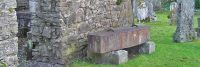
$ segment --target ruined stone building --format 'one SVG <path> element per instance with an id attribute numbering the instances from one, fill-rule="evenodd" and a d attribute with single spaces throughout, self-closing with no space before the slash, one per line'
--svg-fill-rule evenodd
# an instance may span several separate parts
<path id="1" fill-rule="evenodd" d="M 117 0 L 1 0 L 0 3 L 0 43 L 0 61 L 4 62 L 7 66 L 11 67 L 15 67 L 21 65 L 18 67 L 37 67 L 41 66 L 44 67 L 48 67 L 52 66 L 55 67 L 59 67 L 68 66 L 74 58 L 80 58 L 86 56 L 87 40 L 87 33 L 92 32 L 101 31 L 108 28 L 113 28 L 126 27 L 130 26 L 133 22 L 133 13 L 131 4 L 131 0 L 123 0 L 120 4 L 116 4 Z M 25 62 L 28 61 L 28 65 L 27 62 Z"/>

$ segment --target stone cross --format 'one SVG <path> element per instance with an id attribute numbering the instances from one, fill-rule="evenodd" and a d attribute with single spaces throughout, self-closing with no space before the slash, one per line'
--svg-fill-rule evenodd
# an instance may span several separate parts
<path id="1" fill-rule="evenodd" d="M 195 39 L 195 32 L 193 27 L 193 23 L 194 9 L 194 0 L 177 0 L 178 5 L 178 9 L 177 18 L 178 18 L 177 23 L 177 28 L 173 38 L 175 42 L 186 42 L 191 41 Z"/>

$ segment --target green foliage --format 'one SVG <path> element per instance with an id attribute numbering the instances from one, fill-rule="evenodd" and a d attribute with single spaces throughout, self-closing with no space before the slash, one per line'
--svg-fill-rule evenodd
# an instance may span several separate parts
<path id="1" fill-rule="evenodd" d="M 10 8 L 8 9 L 10 13 L 13 13 L 15 11 L 14 8 Z"/>
<path id="2" fill-rule="evenodd" d="M 117 0 L 116 4 L 119 5 L 121 4 L 123 0 Z"/>
<path id="3" fill-rule="evenodd" d="M 29 47 L 26 47 L 30 50 L 32 50 L 33 46 L 32 41 L 30 40 L 28 40 L 27 44 L 28 42 L 27 46 Z"/>
<path id="4" fill-rule="evenodd" d="M 0 67 L 7 67 L 6 64 L 1 61 L 0 62 Z"/>
<path id="5" fill-rule="evenodd" d="M 166 9 L 169 9 L 171 1 L 172 2 L 176 2 L 176 0 L 162 0 L 162 7 Z M 195 0 L 195 9 L 200 9 L 200 0 Z"/>
<path id="6" fill-rule="evenodd" d="M 200 9 L 200 0 L 195 0 L 195 7 L 196 9 Z"/>

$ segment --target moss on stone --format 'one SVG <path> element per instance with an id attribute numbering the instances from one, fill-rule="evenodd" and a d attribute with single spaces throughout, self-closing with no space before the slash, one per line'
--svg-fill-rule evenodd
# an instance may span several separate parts
<path id="1" fill-rule="evenodd" d="M 121 4 L 123 0 L 117 0 L 116 4 L 119 5 Z"/>
<path id="2" fill-rule="evenodd" d="M 68 55 L 69 55 L 73 54 L 76 50 L 75 44 L 77 43 L 72 43 L 70 47 L 65 50 L 65 54 Z"/>
<path id="3" fill-rule="evenodd" d="M 0 10 L 0 17 L 3 13 L 2 10 Z"/>
<path id="4" fill-rule="evenodd" d="M 1 61 L 0 62 L 0 67 L 7 67 L 5 63 Z"/>
<path id="5" fill-rule="evenodd" d="M 14 11 L 14 8 L 10 8 L 7 10 L 11 13 L 15 12 Z"/>

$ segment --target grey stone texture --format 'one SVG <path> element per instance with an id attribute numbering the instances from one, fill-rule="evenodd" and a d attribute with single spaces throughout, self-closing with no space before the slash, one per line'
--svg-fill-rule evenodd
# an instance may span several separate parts
<path id="1" fill-rule="evenodd" d="M 151 21 L 152 22 L 157 21 L 156 16 L 154 9 L 155 4 L 154 6 L 155 1 L 154 0 L 132 0 L 133 13 L 134 13 L 136 17 L 138 12 L 139 13 L 137 10 L 141 2 L 142 1 L 144 1 L 146 6 L 148 6 L 146 8 L 148 9 L 147 14 L 147 16 L 144 21 L 146 22 L 147 21 Z"/>
<path id="2" fill-rule="evenodd" d="M 16 0 L 17 2 L 17 9 L 16 7 L 17 14 L 18 28 L 18 35 L 17 33 L 18 39 L 18 53 L 19 63 L 25 62 L 26 61 L 28 57 L 27 56 L 27 51 L 25 46 L 27 45 L 27 41 L 28 39 L 27 34 L 30 29 L 30 17 L 31 17 L 29 9 L 29 0 Z"/>
<path id="3" fill-rule="evenodd" d="M 200 16 L 198 19 L 198 23 L 197 34 L 198 38 L 200 38 Z"/>
<path id="4" fill-rule="evenodd" d="M 154 11 L 153 0 L 144 0 L 148 8 L 148 16 L 151 20 L 152 16 L 153 18 L 155 13 Z"/>
<path id="5" fill-rule="evenodd" d="M 177 28 L 173 38 L 175 42 L 186 42 L 191 41 L 195 39 L 195 32 L 193 26 L 194 26 L 193 24 L 194 8 L 194 0 L 177 0 L 178 6 L 178 11 L 177 15 L 178 14 L 177 18 L 178 18 L 177 24 Z"/>
<path id="6" fill-rule="evenodd" d="M 31 37 L 31 39 L 33 43 L 32 45 L 34 46 L 32 50 L 32 60 L 39 62 L 46 63 L 50 63 L 54 65 L 58 64 L 64 66 L 70 64 L 71 60 L 75 58 L 80 58 L 86 56 L 87 40 L 87 35 L 90 31 L 91 32 L 101 31 L 110 27 L 113 28 L 122 27 L 126 27 L 130 26 L 133 22 L 133 16 L 131 4 L 131 0 L 124 0 L 120 5 L 116 5 L 116 0 L 29 0 L 29 9 L 31 13 L 31 18 L 30 31 L 28 37 Z"/>
<path id="7" fill-rule="evenodd" d="M 6 64 L 6 66 L 11 67 L 17 67 L 18 63 L 17 53 L 18 49 L 18 43 L 17 45 L 18 37 L 17 39 L 16 35 L 18 31 L 17 31 L 18 29 L 17 18 L 15 10 L 17 4 L 15 0 L 0 0 L 0 62 L 2 62 Z"/>
<path id="8" fill-rule="evenodd" d="M 153 0 L 152 3 L 153 3 L 153 7 L 154 11 L 158 11 L 162 9 L 162 6 L 161 1 L 163 0 Z"/>
<path id="9" fill-rule="evenodd" d="M 100 64 L 120 64 L 124 63 L 128 61 L 128 52 L 125 50 L 116 50 L 118 51 L 113 51 L 101 54 L 99 53 L 90 53 L 89 57 L 93 59 L 95 62 L 95 63 Z"/>
<path id="10" fill-rule="evenodd" d="M 156 46 L 154 42 L 150 41 L 148 42 L 147 42 L 141 45 L 139 51 L 139 53 L 144 54 L 150 54 L 154 52 L 155 52 Z"/>

